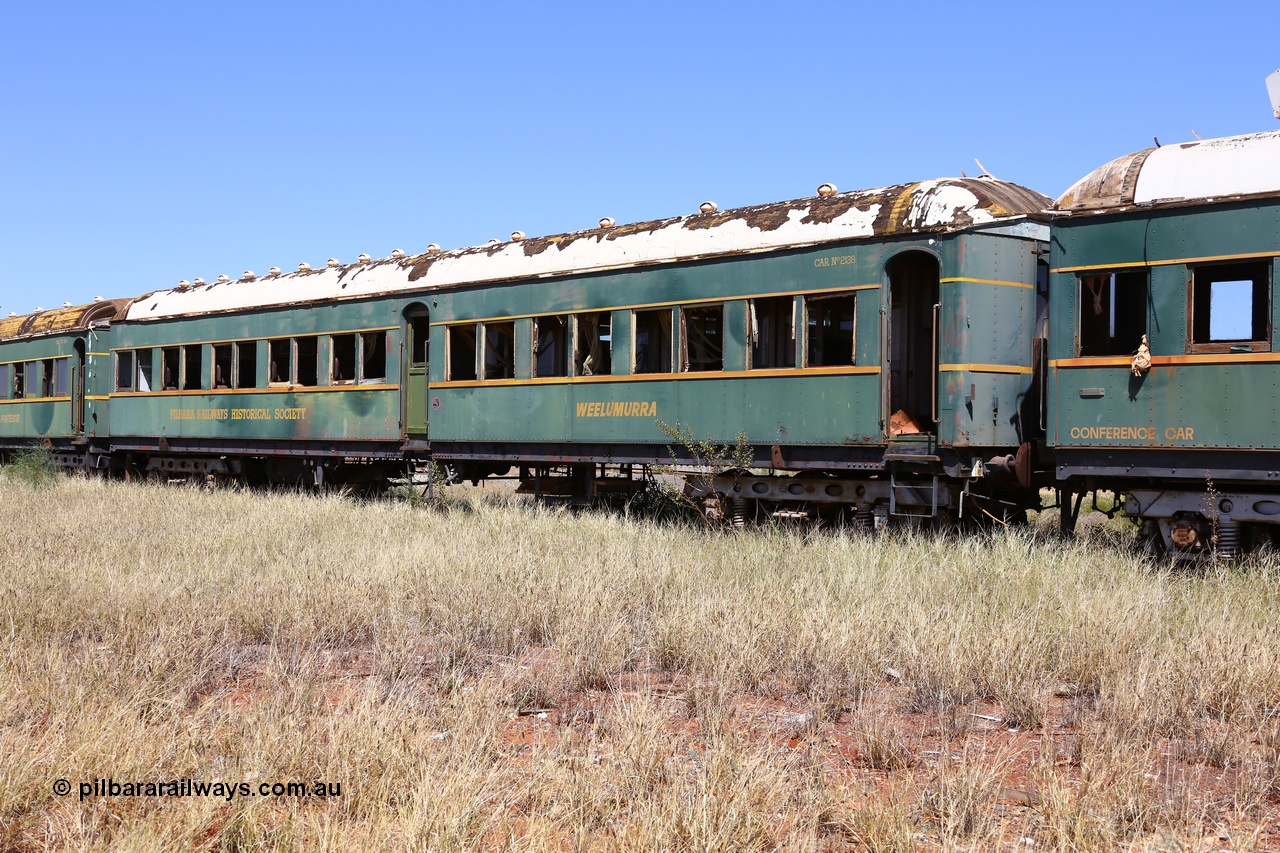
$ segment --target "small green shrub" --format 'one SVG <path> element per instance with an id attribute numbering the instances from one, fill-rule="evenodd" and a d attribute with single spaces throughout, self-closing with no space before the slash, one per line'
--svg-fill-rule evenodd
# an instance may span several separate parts
<path id="1" fill-rule="evenodd" d="M 11 481 L 20 482 L 36 488 L 51 486 L 57 476 L 50 453 L 42 448 L 34 447 L 15 452 L 10 458 L 9 464 L 5 465 L 3 469 L 4 476 Z"/>

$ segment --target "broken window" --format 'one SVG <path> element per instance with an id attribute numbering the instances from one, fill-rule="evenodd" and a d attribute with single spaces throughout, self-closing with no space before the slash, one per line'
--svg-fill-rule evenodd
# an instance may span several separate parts
<path id="1" fill-rule="evenodd" d="M 515 323 L 510 321 L 484 323 L 484 380 L 514 378 L 515 338 Z"/>
<path id="2" fill-rule="evenodd" d="M 749 303 L 749 332 L 751 347 L 751 368 L 758 369 L 795 368 L 795 356 L 794 298 L 789 296 L 753 299 Z"/>
<path id="3" fill-rule="evenodd" d="M 257 371 L 256 366 L 257 344 L 256 340 L 236 343 L 236 374 L 234 388 L 257 388 Z"/>
<path id="4" fill-rule="evenodd" d="M 333 384 L 349 384 L 354 382 L 356 378 L 356 342 L 357 336 L 354 334 L 332 335 L 332 373 L 331 380 Z"/>
<path id="5" fill-rule="evenodd" d="M 448 381 L 467 381 L 476 379 L 477 341 L 477 326 L 473 324 L 448 327 Z"/>
<path id="6" fill-rule="evenodd" d="M 54 361 L 52 377 L 52 396 L 59 397 L 68 396 L 70 388 L 69 383 L 69 358 L 61 358 Z"/>
<path id="7" fill-rule="evenodd" d="M 387 333 L 383 331 L 361 333 L 362 346 L 361 363 L 361 380 L 361 384 L 378 384 L 386 382 L 387 340 Z"/>
<path id="8" fill-rule="evenodd" d="M 179 347 L 164 347 L 162 351 L 162 390 L 178 390 L 178 382 L 180 377 L 181 361 L 181 355 Z"/>
<path id="9" fill-rule="evenodd" d="M 808 295 L 804 297 L 807 352 L 806 367 L 845 366 L 855 364 L 856 324 L 856 294 L 851 292 Z"/>
<path id="10" fill-rule="evenodd" d="M 1137 351 L 1146 328 L 1148 294 L 1147 273 L 1143 270 L 1080 275 L 1078 355 L 1082 357 L 1123 356 L 1132 355 Z"/>
<path id="11" fill-rule="evenodd" d="M 135 391 L 146 392 L 153 390 L 152 380 L 153 372 L 153 350 L 149 349 L 136 350 L 135 360 L 136 364 L 135 383 Z"/>
<path id="12" fill-rule="evenodd" d="M 561 377 L 568 376 L 568 315 L 552 315 L 534 318 L 534 377 Z"/>
<path id="13" fill-rule="evenodd" d="M 415 366 L 424 365 L 427 359 L 427 347 L 429 339 L 429 324 L 427 316 L 414 316 L 409 319 L 409 330 L 411 350 L 410 363 Z"/>
<path id="14" fill-rule="evenodd" d="M 25 363 L 15 363 L 12 365 L 13 373 L 13 399 L 22 399 L 25 395 Z"/>
<path id="15" fill-rule="evenodd" d="M 116 356 L 116 377 L 115 390 L 119 392 L 134 391 L 134 384 L 135 372 L 133 351 L 117 351 Z"/>
<path id="16" fill-rule="evenodd" d="M 233 362 L 233 345 L 229 344 L 218 344 L 213 346 L 213 358 L 214 362 L 213 389 L 226 389 L 231 387 Z"/>
<path id="17" fill-rule="evenodd" d="M 291 339 L 274 339 L 269 341 L 269 372 L 268 376 L 270 384 L 289 384 L 292 380 L 292 350 Z"/>
<path id="18" fill-rule="evenodd" d="M 311 387 L 318 385 L 318 337 L 302 337 L 295 339 L 296 355 L 296 385 Z"/>
<path id="19" fill-rule="evenodd" d="M 672 368 L 672 333 L 673 315 L 670 309 L 635 311 L 633 317 L 633 327 L 635 336 L 634 359 L 634 373 L 670 373 Z"/>
<path id="20" fill-rule="evenodd" d="M 720 371 L 724 369 L 723 348 L 723 305 L 686 307 L 681 309 L 681 372 Z"/>
<path id="21" fill-rule="evenodd" d="M 198 390 L 203 388 L 202 361 L 202 354 L 203 346 L 199 344 L 183 346 L 183 374 L 182 390 Z"/>
<path id="22" fill-rule="evenodd" d="M 611 375 L 611 311 L 577 314 L 576 319 L 575 375 L 582 376 L 596 375 L 601 376 Z"/>
<path id="23" fill-rule="evenodd" d="M 1201 266 L 1193 269 L 1190 317 L 1192 350 L 1204 352 L 1258 352 L 1270 350 L 1270 261 Z"/>
<path id="24" fill-rule="evenodd" d="M 40 396 L 45 398 L 53 396 L 53 387 L 54 363 L 54 359 L 45 359 L 40 364 Z"/>

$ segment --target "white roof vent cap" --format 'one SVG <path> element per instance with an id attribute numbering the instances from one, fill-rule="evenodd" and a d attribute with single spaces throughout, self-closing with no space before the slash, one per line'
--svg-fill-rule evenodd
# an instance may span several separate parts
<path id="1" fill-rule="evenodd" d="M 330 268 L 335 268 L 340 266 L 339 260 L 335 258 L 329 258 L 326 263 L 326 266 Z"/>
<path id="2" fill-rule="evenodd" d="M 95 296 L 91 302 L 98 303 L 104 300 L 101 296 Z"/>
<path id="3" fill-rule="evenodd" d="M 361 253 L 358 257 L 358 262 L 361 264 L 368 264 L 371 260 L 371 256 L 366 253 Z"/>
<path id="4" fill-rule="evenodd" d="M 177 284 L 178 289 L 184 289 L 189 287 L 190 283 L 186 280 L 182 280 Z"/>
<path id="5" fill-rule="evenodd" d="M 198 277 L 193 280 L 193 284 L 196 286 L 203 286 L 206 282 L 201 278 Z"/>
<path id="6" fill-rule="evenodd" d="M 68 308 L 72 307 L 72 303 L 69 301 L 65 301 L 62 305 L 63 308 Z"/>
<path id="7" fill-rule="evenodd" d="M 302 262 L 298 264 L 298 271 L 302 272 L 311 270 L 310 264 L 306 262 Z"/>
<path id="8" fill-rule="evenodd" d="M 398 248 L 392 250 L 391 254 L 391 258 L 396 259 L 401 259 L 405 257 L 405 254 L 404 250 Z"/>
<path id="9" fill-rule="evenodd" d="M 822 197 L 834 195 L 839 191 L 836 185 L 832 183 L 822 183 L 817 189 L 817 194 Z"/>
<path id="10" fill-rule="evenodd" d="M 438 244 L 432 243 L 426 247 L 427 253 L 432 254 L 438 254 L 441 252 L 441 248 Z"/>
<path id="11" fill-rule="evenodd" d="M 219 283 L 226 283 L 230 281 L 229 275 L 224 274 L 220 274 L 216 280 Z"/>
<path id="12" fill-rule="evenodd" d="M 599 227 L 603 229 L 606 228 L 612 228 L 617 224 L 613 217 L 606 216 L 599 220 Z"/>
<path id="13" fill-rule="evenodd" d="M 269 270 L 269 275 L 277 276 L 281 274 L 282 272 L 281 268 L 273 266 Z"/>
<path id="14" fill-rule="evenodd" d="M 706 214 L 714 213 L 718 211 L 718 205 L 713 201 L 708 200 L 703 202 L 700 206 L 699 209 L 701 213 Z"/>
<path id="15" fill-rule="evenodd" d="M 256 277 L 255 273 L 251 270 L 245 270 L 242 275 L 242 279 L 246 281 L 253 281 Z"/>
<path id="16" fill-rule="evenodd" d="M 515 242 L 519 242 L 525 240 L 526 236 L 525 232 L 517 230 L 512 232 L 511 237 L 511 241 Z"/>

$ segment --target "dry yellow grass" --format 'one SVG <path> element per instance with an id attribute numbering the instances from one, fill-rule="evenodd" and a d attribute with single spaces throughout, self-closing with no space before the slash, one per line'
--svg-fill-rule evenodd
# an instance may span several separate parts
<path id="1" fill-rule="evenodd" d="M 0 849 L 686 849 L 990 849 L 1004 844 L 1066 851 L 1201 842 L 1229 832 L 1231 849 L 1273 849 L 1280 788 L 1280 559 L 1264 555 L 1239 566 L 1185 572 L 1153 567 L 1107 543 L 1061 543 L 1019 532 L 972 540 L 761 530 L 725 535 L 592 513 L 568 514 L 510 500 L 472 500 L 449 512 L 328 497 L 149 487 L 65 479 L 43 489 L 0 480 L 0 636 Z M 80 782 L 102 779 L 340 783 L 339 798 L 78 796 Z M 71 795 L 53 793 L 55 779 L 71 781 Z"/>

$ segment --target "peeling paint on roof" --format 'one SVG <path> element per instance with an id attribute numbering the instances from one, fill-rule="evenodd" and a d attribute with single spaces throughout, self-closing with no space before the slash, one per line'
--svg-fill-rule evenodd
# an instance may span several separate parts
<path id="1" fill-rule="evenodd" d="M 73 307 L 62 308 L 0 319 L 0 341 L 10 340 L 84 329 L 91 323 L 118 319 L 131 300 L 127 299 L 101 301 Z"/>
<path id="2" fill-rule="evenodd" d="M 475 284 L 538 278 L 728 256 L 911 233 L 946 233 L 982 224 L 1038 215 L 1052 203 L 1048 198 L 1014 184 L 984 177 L 937 180 L 632 224 L 339 267 L 331 267 L 157 292 L 136 300 L 127 313 L 128 320 L 146 320 Z"/>
<path id="3" fill-rule="evenodd" d="M 1056 208 L 1063 211 L 1100 210 L 1131 205 L 1172 206 L 1219 201 L 1248 196 L 1280 195 L 1280 131 L 1260 133 L 1177 144 L 1148 149 L 1118 158 L 1091 172 L 1066 191 L 1056 202 Z"/>

